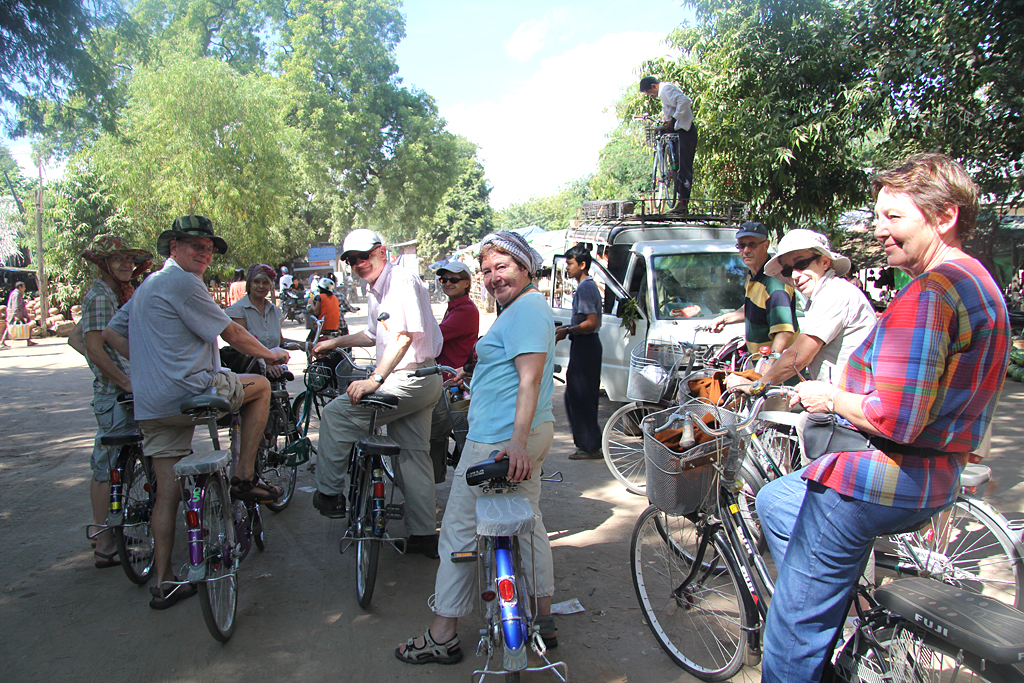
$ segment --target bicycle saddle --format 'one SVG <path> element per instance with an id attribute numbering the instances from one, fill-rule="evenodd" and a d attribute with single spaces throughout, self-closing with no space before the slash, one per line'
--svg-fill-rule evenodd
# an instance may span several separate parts
<path id="1" fill-rule="evenodd" d="M 194 414 L 209 411 L 227 413 L 231 411 L 230 404 L 228 400 L 217 395 L 215 387 L 211 387 L 202 394 L 183 401 L 179 407 L 180 412 L 184 414 Z"/>
<path id="2" fill-rule="evenodd" d="M 397 408 L 399 400 L 396 396 L 380 393 L 372 393 L 363 396 L 359 403 L 362 405 L 377 409 L 390 409 Z"/>
<path id="3" fill-rule="evenodd" d="M 466 472 L 466 481 L 469 486 L 479 486 L 485 484 L 494 479 L 508 478 L 509 462 L 508 457 L 498 461 L 493 460 L 493 456 L 499 452 L 495 450 L 490 457 L 475 464 L 469 467 Z"/>

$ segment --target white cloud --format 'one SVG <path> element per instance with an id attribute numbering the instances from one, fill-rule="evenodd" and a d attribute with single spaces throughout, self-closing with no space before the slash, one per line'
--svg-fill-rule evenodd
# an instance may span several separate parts
<path id="1" fill-rule="evenodd" d="M 505 44 L 506 54 L 514 60 L 521 63 L 528 60 L 543 49 L 552 35 L 572 26 L 572 18 L 573 12 L 567 8 L 558 8 L 547 11 L 540 19 L 531 19 L 517 27 L 510 39 Z"/>
<path id="2" fill-rule="evenodd" d="M 595 172 L 599 152 L 616 123 L 613 106 L 625 88 L 635 88 L 640 79 L 633 71 L 642 61 L 665 53 L 660 32 L 630 32 L 606 35 L 590 43 L 582 43 L 562 54 L 544 59 L 532 75 L 497 100 L 441 110 L 451 131 L 464 135 L 478 144 L 488 178 L 493 186 L 492 205 L 498 208 L 536 196 L 551 194 L 570 180 Z"/>

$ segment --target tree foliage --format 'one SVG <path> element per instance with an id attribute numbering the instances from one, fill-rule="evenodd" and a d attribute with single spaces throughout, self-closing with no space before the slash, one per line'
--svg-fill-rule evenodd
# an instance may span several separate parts
<path id="1" fill-rule="evenodd" d="M 556 193 L 550 196 L 535 198 L 511 205 L 498 213 L 496 219 L 499 229 L 510 230 L 535 225 L 548 230 L 556 230 L 568 228 L 570 220 L 577 218 L 582 203 L 591 200 L 590 177 L 584 177 L 570 182 Z"/>
<path id="2" fill-rule="evenodd" d="M 852 20 L 848 10 L 828 0 L 753 0 L 739 4 L 717 0 L 695 0 L 696 24 L 677 28 L 666 41 L 682 54 L 678 60 L 661 59 L 643 63 L 640 71 L 678 84 L 692 99 L 700 136 L 694 186 L 708 195 L 749 201 L 754 215 L 779 232 L 817 220 L 834 223 L 842 211 L 864 200 L 865 174 L 857 165 L 858 143 L 864 136 L 863 120 L 853 116 L 865 95 L 860 89 L 865 60 L 848 42 Z M 660 113 L 660 102 L 638 94 L 630 97 L 620 111 L 624 119 L 638 113 Z"/>
<path id="3" fill-rule="evenodd" d="M 445 193 L 438 210 L 429 226 L 417 232 L 417 251 L 422 263 L 430 263 L 443 257 L 460 248 L 476 242 L 494 229 L 493 212 L 489 202 L 490 188 L 486 180 L 483 165 L 476 159 L 476 145 L 463 138 L 459 138 L 459 150 L 462 172 L 455 184 Z"/>
<path id="4" fill-rule="evenodd" d="M 193 213 L 206 215 L 230 245 L 228 260 L 238 265 L 273 259 L 285 244 L 281 228 L 293 203 L 296 187 L 291 169 L 297 143 L 295 131 L 284 123 L 291 99 L 279 80 L 261 74 L 241 75 L 224 63 L 210 58 L 190 59 L 177 55 L 164 58 L 159 66 L 139 70 L 132 80 L 129 104 L 122 119 L 122 135 L 103 135 L 89 153 L 96 170 L 121 200 L 135 240 L 153 246 L 159 233 L 168 228 L 176 216 Z"/>
<path id="5" fill-rule="evenodd" d="M 600 153 L 597 172 L 590 180 L 591 197 L 596 200 L 639 199 L 650 194 L 652 187 L 652 151 L 642 144 L 642 131 L 638 127 L 623 123 L 612 132 L 607 143 Z"/>

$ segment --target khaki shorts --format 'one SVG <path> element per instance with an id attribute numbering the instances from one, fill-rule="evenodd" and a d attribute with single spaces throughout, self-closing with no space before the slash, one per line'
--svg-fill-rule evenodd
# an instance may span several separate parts
<path id="1" fill-rule="evenodd" d="M 191 444 L 196 423 L 191 416 L 183 414 L 164 418 L 143 420 L 139 421 L 144 437 L 143 451 L 146 455 L 153 458 L 169 457 L 182 458 L 192 453 Z M 222 371 L 216 374 L 214 383 L 218 395 L 230 401 L 232 413 L 241 409 L 244 397 L 244 387 L 239 375 Z"/>

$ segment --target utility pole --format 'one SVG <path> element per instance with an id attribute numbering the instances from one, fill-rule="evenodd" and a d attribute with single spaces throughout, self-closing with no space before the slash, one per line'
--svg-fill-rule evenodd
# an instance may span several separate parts
<path id="1" fill-rule="evenodd" d="M 49 336 L 46 320 L 49 316 L 48 296 L 43 253 L 42 230 L 43 190 L 42 161 L 40 157 L 38 164 L 39 181 L 36 196 L 36 246 L 37 278 L 40 300 L 38 323 L 40 327 L 42 337 Z"/>

